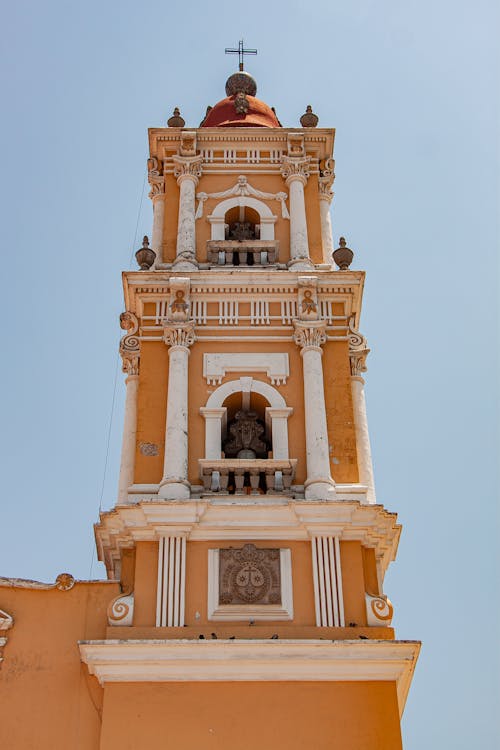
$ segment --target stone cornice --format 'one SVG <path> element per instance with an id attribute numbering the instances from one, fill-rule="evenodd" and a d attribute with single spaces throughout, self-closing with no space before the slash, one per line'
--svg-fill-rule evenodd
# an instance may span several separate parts
<path id="1" fill-rule="evenodd" d="M 81 659 L 102 686 L 108 682 L 247 681 L 390 681 L 396 683 L 400 716 L 402 714 L 420 649 L 420 643 L 415 641 L 367 640 L 363 641 L 285 640 L 176 640 L 108 640 L 79 642 Z"/>
<path id="2" fill-rule="evenodd" d="M 101 513 L 99 523 L 94 525 L 99 559 L 105 563 L 109 576 L 113 575 L 114 568 L 120 557 L 120 549 L 132 547 L 139 541 L 154 541 L 162 534 L 183 535 L 192 540 L 222 540 L 260 539 L 307 540 L 316 534 L 338 535 L 341 540 L 355 540 L 370 548 L 374 548 L 383 576 L 390 562 L 395 558 L 401 530 L 396 514 L 389 512 L 382 505 L 364 504 L 358 500 L 318 501 L 293 500 L 285 497 L 262 501 L 235 501 L 235 495 L 213 499 L 193 499 L 180 502 L 170 501 L 166 503 L 153 497 L 134 503 L 116 506 L 113 510 Z M 339 484 L 337 494 L 341 496 L 346 493 Z M 351 488 L 363 492 L 363 487 L 355 485 Z"/>
<path id="3" fill-rule="evenodd" d="M 125 303 L 128 309 L 140 315 L 142 298 L 146 298 L 150 301 L 163 299 L 170 291 L 170 278 L 187 277 L 191 279 L 191 293 L 194 299 L 197 294 L 223 294 L 240 293 L 244 289 L 253 294 L 272 294 L 295 293 L 298 287 L 298 278 L 303 275 L 303 271 L 268 270 L 250 271 L 240 270 L 236 273 L 225 271 L 187 271 L 127 271 L 122 273 Z M 344 272 L 315 268 L 314 273 L 318 278 L 318 295 L 331 294 L 339 297 L 339 301 L 347 299 L 346 314 L 355 316 L 352 320 L 359 321 L 365 276 L 365 271 L 348 271 Z"/>
<path id="4" fill-rule="evenodd" d="M 312 131 L 307 129 L 303 130 L 295 128 L 265 128 L 265 132 L 258 128 L 205 128 L 191 129 L 196 135 L 197 150 L 201 150 L 215 144 L 219 145 L 235 143 L 242 144 L 260 144 L 281 146 L 285 152 L 289 134 L 302 133 L 308 154 L 321 159 L 328 159 L 333 153 L 335 134 L 335 129 L 316 128 Z M 150 128 L 148 132 L 151 157 L 164 158 L 164 154 L 160 153 L 162 144 L 168 144 L 170 149 L 173 144 L 180 144 L 183 130 L 170 128 Z"/>

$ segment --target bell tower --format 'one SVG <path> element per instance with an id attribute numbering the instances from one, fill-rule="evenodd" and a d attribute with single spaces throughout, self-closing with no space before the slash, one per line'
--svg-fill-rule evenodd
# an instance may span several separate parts
<path id="1" fill-rule="evenodd" d="M 352 268 L 353 254 L 342 237 L 334 250 L 330 213 L 334 175 L 334 129 L 318 127 L 318 118 L 308 106 L 297 127 L 283 127 L 275 111 L 257 97 L 257 82 L 241 67 L 226 82 L 226 97 L 209 109 L 199 127 L 187 127 L 177 108 L 165 127 L 150 129 L 148 170 L 153 210 L 153 231 L 136 254 L 140 270 L 123 272 L 124 306 L 120 352 L 126 377 L 126 401 L 118 498 L 114 509 L 102 513 L 95 530 L 99 559 L 105 563 L 109 578 L 120 582 L 122 593 L 109 604 L 106 638 L 80 642 L 81 658 L 104 691 L 100 748 L 252 748 L 391 750 L 401 748 L 400 723 L 420 644 L 396 639 L 391 623 L 393 608 L 383 589 L 385 570 L 395 557 L 401 529 L 395 515 L 376 500 L 364 392 L 368 344 L 359 329 L 365 273 Z"/>

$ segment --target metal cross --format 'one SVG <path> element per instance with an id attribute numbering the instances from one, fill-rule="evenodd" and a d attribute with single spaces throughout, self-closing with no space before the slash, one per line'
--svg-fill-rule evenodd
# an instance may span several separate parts
<path id="1" fill-rule="evenodd" d="M 240 39 L 237 49 L 231 48 L 225 48 L 225 54 L 239 54 L 239 70 L 242 71 L 244 70 L 244 55 L 246 54 L 257 55 L 257 49 L 244 49 L 244 41 Z"/>

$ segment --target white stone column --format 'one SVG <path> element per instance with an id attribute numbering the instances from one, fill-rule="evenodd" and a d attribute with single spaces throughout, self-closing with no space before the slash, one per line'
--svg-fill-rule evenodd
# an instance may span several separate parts
<path id="1" fill-rule="evenodd" d="M 333 243 L 332 229 L 330 211 L 330 205 L 333 193 L 329 196 L 320 192 L 320 207 L 321 229 L 322 242 L 323 260 L 324 264 L 332 265 Z"/>
<path id="2" fill-rule="evenodd" d="M 335 484 L 331 476 L 330 469 L 329 447 L 325 403 L 321 345 L 326 342 L 326 326 L 324 321 L 304 321 L 294 320 L 294 339 L 296 344 L 301 347 L 301 354 L 303 361 L 304 400 L 307 472 L 307 478 L 304 486 L 306 499 L 330 500 L 335 498 Z"/>
<path id="3" fill-rule="evenodd" d="M 137 423 L 137 403 L 139 379 L 140 344 L 137 335 L 138 323 L 136 316 L 127 311 L 120 316 L 120 327 L 130 332 L 120 340 L 120 354 L 122 358 L 122 369 L 127 375 L 126 382 L 126 394 L 121 456 L 118 493 L 118 504 L 124 504 L 128 502 L 128 489 L 134 482 Z"/>
<path id="4" fill-rule="evenodd" d="M 290 268 L 299 269 L 310 269 L 312 265 L 309 255 L 309 251 L 304 190 L 309 174 L 309 167 L 310 157 L 294 157 L 284 156 L 282 160 L 281 172 L 289 189 L 290 215 L 290 260 L 288 264 Z"/>
<path id="5" fill-rule="evenodd" d="M 190 486 L 188 480 L 188 371 L 189 347 L 195 342 L 194 326 L 192 322 L 181 324 L 167 323 L 164 328 L 164 341 L 169 347 L 169 373 L 166 420 L 165 441 L 164 470 L 159 490 L 159 497 L 167 499 L 185 499 L 190 497 Z"/>
<path id="6" fill-rule="evenodd" d="M 153 221 L 151 246 L 156 254 L 156 258 L 153 266 L 157 268 L 159 264 L 163 262 L 162 246 L 163 238 L 164 214 L 165 183 L 165 179 L 162 174 L 163 166 L 161 161 L 155 157 L 150 157 L 147 162 L 148 174 L 148 181 L 151 188 L 149 196 L 153 204 Z"/>
<path id="7" fill-rule="evenodd" d="M 334 194 L 331 187 L 335 178 L 334 169 L 335 163 L 333 159 L 327 159 L 325 163 L 318 179 L 318 183 L 320 206 L 321 229 L 323 258 L 323 263 L 331 266 L 333 261 L 332 257 L 333 251 L 333 240 L 330 207 Z"/>
<path id="8" fill-rule="evenodd" d="M 368 348 L 360 348 L 356 349 L 350 348 L 351 383 L 357 455 L 359 482 L 367 487 L 367 503 L 376 503 L 374 476 L 368 427 L 364 386 L 365 382 L 360 373 L 366 371 L 366 358 L 369 352 Z M 364 337 L 360 337 L 365 342 Z"/>
<path id="9" fill-rule="evenodd" d="M 174 156 L 174 174 L 180 189 L 177 239 L 176 258 L 173 264 L 174 270 L 196 270 L 198 266 L 196 258 L 195 213 L 195 193 L 202 170 L 202 156 L 190 157 Z"/>
<path id="10" fill-rule="evenodd" d="M 161 263 L 163 263 L 163 254 L 162 250 L 163 242 L 164 218 L 165 208 L 165 194 L 161 192 L 154 194 L 152 190 L 153 195 L 150 193 L 153 205 L 153 216 L 152 239 L 151 245 L 156 254 L 155 267 L 156 267 Z"/>

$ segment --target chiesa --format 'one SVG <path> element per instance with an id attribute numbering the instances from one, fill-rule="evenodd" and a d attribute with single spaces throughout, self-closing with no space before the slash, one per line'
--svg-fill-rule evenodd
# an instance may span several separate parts
<path id="1" fill-rule="evenodd" d="M 53 584 L 0 578 L 0 745 L 11 750 L 215 749 L 262 750 L 395 750 L 401 747 L 400 723 L 419 650 L 419 642 L 397 641 L 391 623 L 393 608 L 383 589 L 385 571 L 396 554 L 401 529 L 394 514 L 376 500 L 364 393 L 367 341 L 359 329 L 365 273 L 353 267 L 353 254 L 342 237 L 334 250 L 330 213 L 334 175 L 334 128 L 321 128 L 311 106 L 293 126 L 282 125 L 275 111 L 257 97 L 257 82 L 243 68 L 240 42 L 240 70 L 227 78 L 225 98 L 207 110 L 199 127 L 187 127 L 177 108 L 165 127 L 150 128 L 148 170 L 153 212 L 152 233 L 136 254 L 139 269 L 123 272 L 124 305 L 120 351 L 125 375 L 126 399 L 118 496 L 113 509 L 102 513 L 94 529 L 99 559 L 106 564 L 107 581 L 77 581 L 62 573 Z"/>

